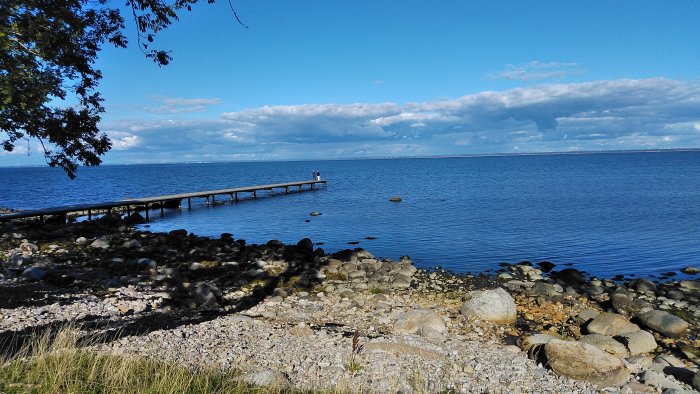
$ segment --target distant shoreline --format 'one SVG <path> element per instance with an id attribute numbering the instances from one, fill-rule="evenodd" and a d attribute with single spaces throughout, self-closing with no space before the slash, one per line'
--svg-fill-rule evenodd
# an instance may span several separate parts
<path id="1" fill-rule="evenodd" d="M 700 147 L 696 148 L 647 149 L 619 150 L 603 150 L 593 151 L 589 150 L 581 151 L 560 151 L 526 152 L 486 153 L 439 155 L 417 156 L 347 157 L 335 158 L 270 160 L 245 160 L 199 161 L 163 162 L 121 163 L 104 163 L 97 167 L 168 165 L 214 164 L 249 163 L 272 163 L 305 162 L 344 161 L 377 160 L 420 159 L 472 158 L 485 157 L 503 157 L 536 156 L 579 155 L 614 154 L 664 153 L 689 152 L 700 152 Z M 44 164 L 40 165 L 0 165 L 0 169 L 7 168 L 49 168 L 48 165 Z"/>

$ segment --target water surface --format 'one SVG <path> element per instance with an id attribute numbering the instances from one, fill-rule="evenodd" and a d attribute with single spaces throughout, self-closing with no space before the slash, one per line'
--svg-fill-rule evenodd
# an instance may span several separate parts
<path id="1" fill-rule="evenodd" d="M 0 168 L 0 206 L 26 209 L 70 204 L 310 179 L 311 170 L 318 169 L 329 182 L 327 187 L 317 191 L 274 196 L 213 207 L 195 205 L 191 211 L 167 211 L 163 217 L 153 214 L 149 229 L 162 232 L 181 227 L 201 235 L 217 236 L 225 231 L 253 243 L 262 243 L 274 238 L 290 244 L 308 236 L 329 252 L 353 246 L 347 242 L 355 242 L 378 256 L 396 258 L 407 254 L 422 267 L 440 266 L 460 272 L 479 272 L 496 268 L 499 262 L 550 260 L 558 264 L 571 263 L 596 275 L 610 276 L 619 273 L 653 276 L 689 265 L 700 265 L 700 152 L 662 152 L 415 159 L 105 166 L 79 169 L 77 181 L 68 181 L 60 171 L 46 168 Z M 395 204 L 389 201 L 390 196 L 401 196 L 403 201 Z M 309 217 L 311 211 L 320 211 L 322 216 Z"/>

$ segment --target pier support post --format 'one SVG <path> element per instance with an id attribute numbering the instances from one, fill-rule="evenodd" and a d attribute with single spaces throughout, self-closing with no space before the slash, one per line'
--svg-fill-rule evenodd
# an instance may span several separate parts
<path id="1" fill-rule="evenodd" d="M 257 198 L 257 191 L 255 190 L 253 190 L 253 198 Z"/>
<path id="2" fill-rule="evenodd" d="M 149 205 L 147 202 L 145 210 L 146 215 L 146 219 L 148 222 L 149 218 Z"/>
<path id="3" fill-rule="evenodd" d="M 164 214 L 164 201 L 161 201 L 160 204 L 160 213 L 162 217 Z"/>
<path id="4" fill-rule="evenodd" d="M 131 216 L 130 206 L 128 204 L 127 207 L 127 216 Z"/>
<path id="5" fill-rule="evenodd" d="M 212 195 L 212 205 L 215 205 L 215 195 Z"/>
<path id="6" fill-rule="evenodd" d="M 188 197 L 188 210 L 191 210 L 191 198 Z"/>
<path id="7" fill-rule="evenodd" d="M 287 186 L 285 186 L 285 194 L 288 194 L 289 190 L 289 187 Z"/>
<path id="8" fill-rule="evenodd" d="M 235 202 L 238 202 L 239 198 L 238 197 L 238 192 L 235 192 L 234 194 Z"/>
<path id="9" fill-rule="evenodd" d="M 88 220 L 92 220 L 92 213 L 90 209 L 88 209 Z"/>

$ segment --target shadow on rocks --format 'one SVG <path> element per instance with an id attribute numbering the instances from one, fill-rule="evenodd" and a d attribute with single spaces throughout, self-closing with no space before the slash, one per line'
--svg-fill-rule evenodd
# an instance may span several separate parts
<path id="1" fill-rule="evenodd" d="M 313 250 L 313 243 L 306 238 L 295 245 L 285 245 L 276 240 L 264 245 L 246 245 L 244 240 L 234 240 L 231 234 L 224 234 L 218 239 L 199 237 L 182 230 L 176 230 L 166 234 L 137 231 L 112 216 L 101 220 L 63 224 L 49 224 L 36 221 L 0 224 L 0 234 L 19 234 L 0 238 L 0 251 L 17 245 L 21 237 L 42 246 L 54 245 L 64 252 L 51 254 L 42 249 L 39 255 L 48 254 L 51 260 L 47 267 L 47 278 L 36 281 L 21 279 L 9 284 L 0 284 L 0 308 L 38 307 L 50 304 L 69 304 L 75 301 L 74 294 L 96 296 L 102 301 L 113 292 L 132 288 L 158 291 L 165 294 L 159 307 L 138 312 L 130 310 L 119 315 L 87 316 L 70 322 L 68 317 L 25 329 L 0 332 L 0 353 L 7 355 L 13 354 L 31 339 L 47 333 L 52 334 L 69 324 L 82 328 L 87 338 L 98 332 L 101 341 L 108 342 L 135 335 L 144 335 L 156 330 L 173 329 L 183 325 L 196 324 L 252 308 L 274 293 L 280 286 L 310 288 L 319 282 L 313 273 L 318 271 L 325 255 L 321 249 Z M 285 262 L 279 270 L 269 271 L 261 269 L 266 262 Z M 92 240 L 104 240 L 109 248 L 91 247 Z M 209 305 L 205 308 L 196 300 L 197 296 L 208 298 Z M 243 287 L 255 283 L 252 291 L 242 293 Z M 231 299 L 222 296 L 238 292 L 243 295 Z"/>

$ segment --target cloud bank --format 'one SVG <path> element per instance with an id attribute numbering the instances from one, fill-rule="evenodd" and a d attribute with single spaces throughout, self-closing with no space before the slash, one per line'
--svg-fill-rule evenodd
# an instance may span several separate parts
<path id="1" fill-rule="evenodd" d="M 400 104 L 394 103 L 314 104 L 271 106 L 222 113 L 217 119 L 193 120 L 122 121 L 103 126 L 114 141 L 115 150 L 108 155 L 122 161 L 141 161 L 305 159 L 347 157 L 370 157 L 590 150 L 676 148 L 700 147 L 700 84 L 695 81 L 681 81 L 662 78 L 635 80 L 614 80 L 564 84 L 554 84 L 508 90 L 499 92 L 487 91 L 452 99 Z"/>
<path id="2" fill-rule="evenodd" d="M 580 74 L 585 71 L 576 63 L 544 62 L 534 61 L 524 65 L 508 65 L 504 71 L 488 75 L 489 79 L 497 80 L 500 79 L 526 81 L 534 81 L 548 79 L 560 79 L 568 76 Z"/>

